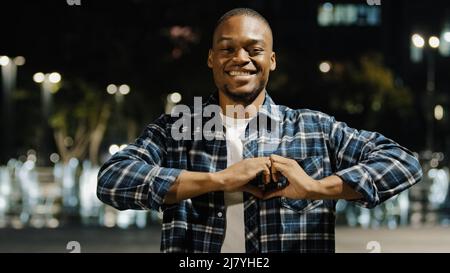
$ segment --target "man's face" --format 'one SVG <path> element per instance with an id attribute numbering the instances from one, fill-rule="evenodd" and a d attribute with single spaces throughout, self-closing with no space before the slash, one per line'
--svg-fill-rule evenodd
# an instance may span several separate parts
<path id="1" fill-rule="evenodd" d="M 236 15 L 222 22 L 218 27 L 213 38 L 213 45 L 209 52 L 208 59 L 208 65 L 213 71 L 214 80 L 219 92 L 223 92 L 229 98 L 239 103 L 250 104 L 266 86 L 268 81 L 269 72 L 275 70 L 276 65 L 275 54 L 272 50 L 272 34 L 268 26 L 258 18 L 242 15 Z"/>

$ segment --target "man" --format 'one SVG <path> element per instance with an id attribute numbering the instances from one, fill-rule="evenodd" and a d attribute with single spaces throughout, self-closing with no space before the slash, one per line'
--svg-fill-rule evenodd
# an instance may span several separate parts
<path id="1" fill-rule="evenodd" d="M 135 143 L 117 153 L 103 165 L 99 173 L 97 194 L 102 201 L 119 209 L 151 209 L 163 212 L 161 252 L 334 252 L 335 205 L 338 199 L 352 200 L 365 207 L 373 207 L 413 185 L 421 179 L 422 171 L 417 159 L 405 148 L 377 133 L 353 129 L 325 114 L 309 110 L 294 110 L 274 103 L 265 89 L 271 71 L 276 69 L 276 58 L 272 48 L 272 31 L 267 21 L 258 12 L 248 9 L 233 9 L 219 19 L 213 35 L 213 44 L 208 56 L 208 65 L 212 70 L 217 91 L 203 107 L 219 104 L 221 112 L 219 119 L 225 130 L 215 129 L 213 133 L 223 136 L 212 139 L 175 138 L 173 128 L 179 119 L 168 115 L 163 115 L 147 127 Z M 273 131 L 258 123 L 256 133 L 250 130 L 251 124 L 264 117 Z M 226 111 L 232 105 L 237 111 Z"/>

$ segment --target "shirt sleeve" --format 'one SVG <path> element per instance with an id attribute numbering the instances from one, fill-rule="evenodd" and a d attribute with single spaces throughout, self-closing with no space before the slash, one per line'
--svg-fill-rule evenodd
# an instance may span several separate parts
<path id="1" fill-rule="evenodd" d="M 334 174 L 338 176 L 354 190 L 362 194 L 363 199 L 354 201 L 365 207 L 370 208 L 374 207 L 388 199 L 410 187 L 421 180 L 422 176 L 422 170 L 419 162 L 412 152 L 393 141 L 378 133 L 362 130 L 359 131 L 349 127 L 344 122 L 338 122 L 332 117 L 326 117 L 325 126 L 326 133 L 329 137 L 330 150 L 330 160 L 334 161 L 336 172 Z"/>
<path id="2" fill-rule="evenodd" d="M 167 192 L 182 170 L 181 169 L 167 168 L 162 166 L 166 152 L 166 142 L 167 136 L 165 128 L 166 124 L 165 116 L 163 115 L 152 124 L 148 125 L 142 134 L 138 137 L 136 141 L 112 156 L 101 168 L 98 175 L 97 195 L 100 200 L 120 210 L 131 209 L 152 209 L 158 211 L 160 210 Z"/>

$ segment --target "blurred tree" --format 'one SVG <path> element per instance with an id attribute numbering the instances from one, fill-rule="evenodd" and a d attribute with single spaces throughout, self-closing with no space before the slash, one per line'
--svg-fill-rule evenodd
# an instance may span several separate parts
<path id="1" fill-rule="evenodd" d="M 93 165 L 98 165 L 99 161 L 99 151 L 102 140 L 106 130 L 109 118 L 111 114 L 111 106 L 108 100 L 104 99 L 104 92 L 100 92 L 92 86 L 82 80 L 78 80 L 67 84 L 55 97 L 55 109 L 50 121 L 53 131 L 56 145 L 62 160 L 65 164 L 70 158 L 74 157 L 80 160 L 87 158 L 91 161 Z"/>
<path id="2" fill-rule="evenodd" d="M 372 53 L 361 56 L 356 64 L 351 62 L 333 63 L 331 72 L 324 74 L 324 81 L 330 100 L 330 107 L 332 111 L 343 112 L 353 115 L 359 115 L 366 129 L 373 129 L 382 127 L 383 123 L 386 123 L 386 118 L 395 116 L 404 119 L 411 113 L 413 106 L 413 97 L 411 91 L 406 87 L 402 83 L 399 79 L 395 79 L 394 73 L 387 67 L 383 63 L 383 57 L 379 54 Z"/>

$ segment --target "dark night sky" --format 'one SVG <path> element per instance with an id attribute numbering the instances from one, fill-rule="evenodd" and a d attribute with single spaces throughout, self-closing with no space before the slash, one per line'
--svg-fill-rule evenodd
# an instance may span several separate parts
<path id="1" fill-rule="evenodd" d="M 354 59 L 358 53 L 374 49 L 382 52 L 388 65 L 406 82 L 419 85 L 424 83 L 417 81 L 407 60 L 409 36 L 414 25 L 432 31 L 440 25 L 449 5 L 444 1 L 383 1 L 383 25 L 377 29 L 332 29 L 319 32 L 316 25 L 317 1 L 162 1 L 93 1 L 81 0 L 81 6 L 69 6 L 64 0 L 54 1 L 2 1 L 0 5 L 2 28 L 0 38 L 0 55 L 16 56 L 21 55 L 26 56 L 26 65 L 18 69 L 18 89 L 38 90 L 35 83 L 31 80 L 34 73 L 40 71 L 46 72 L 59 71 L 66 80 L 82 79 L 103 93 L 109 83 L 126 83 L 131 86 L 133 95 L 130 99 L 136 106 L 140 126 L 146 124 L 163 111 L 162 97 L 169 92 L 178 91 L 183 94 L 185 103 L 189 103 L 193 95 L 207 94 L 215 89 L 210 71 L 205 64 L 214 23 L 221 14 L 234 7 L 243 6 L 254 8 L 266 16 L 274 30 L 275 48 L 279 53 L 278 69 L 299 80 L 297 85 L 287 84 L 283 89 L 272 94 L 276 101 L 292 107 L 303 107 L 327 111 L 323 98 L 312 90 L 315 86 L 310 66 L 323 56 Z M 189 26 L 199 38 L 196 42 L 180 45 L 168 37 L 169 28 L 176 25 Z M 392 135 L 416 149 L 421 149 L 422 141 L 420 136 L 410 140 L 408 131 L 400 129 Z M 419 119 L 404 121 L 404 127 L 419 130 L 422 125 Z M 172 58 L 172 51 L 181 45 L 183 54 L 178 58 Z M 17 106 L 21 111 L 18 119 L 27 119 L 27 110 Z M 447 59 L 441 72 L 440 77 L 445 78 L 449 62 Z M 350 125 L 358 125 L 358 118 L 349 118 Z M 379 129 L 389 135 L 391 126 Z M 365 3 L 365 1 L 343 1 L 357 3 Z M 448 87 L 443 81 L 442 86 Z"/>

